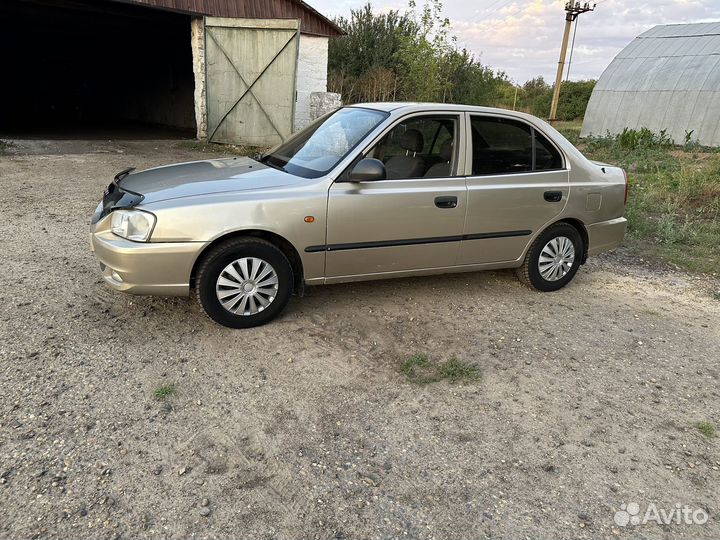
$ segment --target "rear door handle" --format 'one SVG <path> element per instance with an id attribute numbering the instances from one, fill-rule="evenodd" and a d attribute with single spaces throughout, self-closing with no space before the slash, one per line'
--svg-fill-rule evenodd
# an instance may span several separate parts
<path id="1" fill-rule="evenodd" d="M 457 207 L 458 199 L 456 196 L 439 196 L 434 199 L 435 205 L 436 207 L 444 209 L 449 209 Z"/>
<path id="2" fill-rule="evenodd" d="M 544 197 L 545 201 L 550 202 L 557 202 L 561 201 L 562 197 L 562 192 L 560 191 L 548 191 L 544 192 Z"/>

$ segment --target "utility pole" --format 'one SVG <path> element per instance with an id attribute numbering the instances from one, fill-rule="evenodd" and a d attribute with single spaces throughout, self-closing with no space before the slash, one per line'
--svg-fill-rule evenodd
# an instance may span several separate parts
<path id="1" fill-rule="evenodd" d="M 569 0 L 566 4 L 564 10 L 566 11 L 565 24 L 555 84 L 549 120 L 554 122 L 556 119 L 561 84 L 570 31 L 572 24 L 581 13 L 592 11 L 597 7 L 595 3 L 591 6 L 589 2 L 582 4 L 573 0 Z"/>

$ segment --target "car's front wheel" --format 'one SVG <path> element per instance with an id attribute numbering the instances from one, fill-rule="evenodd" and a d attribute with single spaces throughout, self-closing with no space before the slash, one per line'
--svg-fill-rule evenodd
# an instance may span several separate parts
<path id="1" fill-rule="evenodd" d="M 558 290 L 568 284 L 574 277 L 580 265 L 584 248 L 581 236 L 572 225 L 565 223 L 556 223 L 541 233 L 532 244 L 521 267 L 517 269 L 517 274 L 521 281 L 540 291 L 547 292 Z"/>
<path id="2" fill-rule="evenodd" d="M 293 282 L 293 270 L 287 258 L 280 249 L 265 240 L 245 237 L 233 239 L 219 245 L 211 250 L 201 261 L 196 274 L 196 297 L 207 314 L 218 323 L 231 328 L 247 328 L 265 324 L 277 316 L 284 308 L 292 294 Z"/>

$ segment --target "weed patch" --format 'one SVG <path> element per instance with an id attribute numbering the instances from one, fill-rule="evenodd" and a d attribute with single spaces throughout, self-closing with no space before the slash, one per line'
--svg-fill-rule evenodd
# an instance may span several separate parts
<path id="1" fill-rule="evenodd" d="M 153 394 L 156 400 L 162 401 L 172 396 L 176 393 L 176 387 L 174 383 L 164 383 L 154 390 Z"/>
<path id="2" fill-rule="evenodd" d="M 714 425 L 707 421 L 703 421 L 696 424 L 697 429 L 707 438 L 711 438 L 715 436 L 715 429 Z"/>
<path id="3" fill-rule="evenodd" d="M 476 367 L 466 362 L 453 357 L 445 362 L 439 363 L 432 361 L 424 354 L 417 354 L 403 361 L 400 367 L 400 372 L 406 376 L 409 382 L 421 385 L 424 385 L 441 381 L 446 380 L 452 383 L 473 381 L 479 378 L 479 372 Z"/>
<path id="4" fill-rule="evenodd" d="M 593 137 L 578 140 L 579 124 L 567 123 L 556 126 L 590 159 L 620 166 L 629 172 L 629 197 L 625 215 L 628 220 L 628 230 L 625 245 L 640 255 L 657 259 L 687 270 L 720 274 L 720 198 L 720 150 L 700 146 L 693 138 L 693 132 L 688 132 L 680 145 L 670 139 L 665 131 L 655 133 L 645 128 L 638 130 L 625 130 L 617 136 Z"/>

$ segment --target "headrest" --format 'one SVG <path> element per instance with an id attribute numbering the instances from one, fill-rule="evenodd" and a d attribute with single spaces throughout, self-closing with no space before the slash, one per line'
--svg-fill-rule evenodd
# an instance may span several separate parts
<path id="1" fill-rule="evenodd" d="M 448 140 L 441 145 L 440 150 L 440 156 L 442 160 L 447 162 L 451 161 L 452 157 L 453 149 L 453 140 Z"/>
<path id="2" fill-rule="evenodd" d="M 422 152 L 424 146 L 424 142 L 423 137 L 421 132 L 415 129 L 408 129 L 402 136 L 400 142 L 400 146 L 405 150 L 410 151 L 415 153 Z"/>

